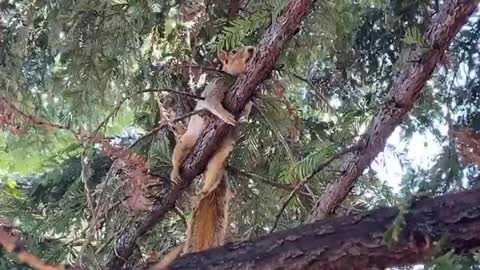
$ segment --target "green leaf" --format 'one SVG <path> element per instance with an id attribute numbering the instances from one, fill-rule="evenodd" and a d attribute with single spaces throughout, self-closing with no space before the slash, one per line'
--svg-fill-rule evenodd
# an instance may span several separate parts
<path id="1" fill-rule="evenodd" d="M 407 30 L 404 37 L 402 41 L 406 44 L 409 45 L 418 45 L 422 47 L 427 47 L 427 44 L 422 34 L 418 28 L 417 27 L 413 27 L 408 29 Z"/>

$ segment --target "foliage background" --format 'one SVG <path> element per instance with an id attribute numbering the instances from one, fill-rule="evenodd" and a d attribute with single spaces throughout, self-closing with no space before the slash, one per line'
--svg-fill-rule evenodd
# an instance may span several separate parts
<path id="1" fill-rule="evenodd" d="M 33 252 L 49 262 L 80 261 L 92 270 L 102 264 L 114 249 L 115 237 L 143 214 L 124 205 L 126 177 L 112 172 L 112 158 L 97 145 L 79 140 L 69 130 L 106 137 L 118 145 L 131 146 L 131 150 L 145 157 L 152 175 L 165 179 L 170 173 L 170 154 L 176 140 L 171 128 L 152 134 L 148 133 L 166 119 L 169 97 L 175 100 L 173 110 L 179 117 L 193 100 L 152 90 L 170 89 L 197 94 L 201 89 L 197 76 L 187 77 L 181 63 L 192 61 L 201 65 L 212 65 L 216 49 L 255 44 L 285 5 L 286 0 L 259 0 L 241 1 L 237 14 L 230 14 L 231 1 L 67 0 L 0 0 L 0 95 L 13 101 L 19 109 L 30 115 L 63 125 L 68 129 L 50 129 L 24 121 L 15 122 L 20 130 L 29 131 L 20 135 L 4 130 L 0 135 L 0 218 L 16 223 Z M 439 1 L 387 0 L 321 1 L 285 51 L 274 74 L 275 81 L 265 81 L 258 103 L 229 163 L 228 174 L 236 192 L 232 210 L 231 239 L 252 239 L 270 232 L 283 203 L 295 184 L 311 174 L 325 159 L 348 146 L 364 130 L 401 69 L 410 59 L 410 48 L 421 43 L 421 35 L 439 8 Z M 419 191 L 437 195 L 479 186 L 477 167 L 464 165 L 456 153 L 454 144 L 446 131 L 448 126 L 462 126 L 479 130 L 480 63 L 479 58 L 480 23 L 478 11 L 457 36 L 448 54 L 448 63 L 434 74 L 415 109 L 396 132 L 403 147 L 387 146 L 386 150 L 400 165 L 402 179 L 399 188 L 393 189 L 390 181 L 377 175 L 383 163 L 365 173 L 338 213 L 345 214 L 400 203 Z M 191 196 L 185 196 L 176 213 L 172 213 L 139 242 L 132 262 L 156 258 L 184 239 L 185 219 L 189 216 Z M 303 223 L 315 200 L 339 169 L 339 159 L 314 176 L 280 215 L 277 230 L 293 227 Z M 412 136 L 427 134 L 441 147 L 437 154 L 432 152 L 427 166 L 419 166 L 408 157 L 413 150 L 408 145 Z M 28 269 L 3 252 L 0 261 L 0 269 Z M 438 261 L 438 267 L 460 266 L 458 258 L 450 256 Z M 476 266 L 472 258 L 462 258 L 467 270 Z M 92 215 L 90 202 L 99 213 Z"/>

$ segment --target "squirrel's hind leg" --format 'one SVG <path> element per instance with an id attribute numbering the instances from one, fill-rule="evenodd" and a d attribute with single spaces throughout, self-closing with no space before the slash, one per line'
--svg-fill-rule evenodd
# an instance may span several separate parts
<path id="1" fill-rule="evenodd" d="M 181 180 L 180 173 L 180 168 L 183 162 L 188 155 L 191 151 L 198 138 L 204 129 L 206 124 L 204 120 L 201 116 L 197 115 L 191 116 L 187 130 L 181 137 L 177 143 L 173 151 L 172 158 L 172 162 L 173 168 L 171 174 L 171 179 L 174 183 L 178 184 Z"/>
<path id="2" fill-rule="evenodd" d="M 226 164 L 225 163 L 229 155 L 233 151 L 236 141 L 236 127 L 234 130 L 230 130 L 229 133 L 220 146 L 216 151 L 213 157 L 209 161 L 206 170 L 204 174 L 204 180 L 202 189 L 201 194 L 204 195 L 208 194 L 214 190 L 222 179 Z"/>

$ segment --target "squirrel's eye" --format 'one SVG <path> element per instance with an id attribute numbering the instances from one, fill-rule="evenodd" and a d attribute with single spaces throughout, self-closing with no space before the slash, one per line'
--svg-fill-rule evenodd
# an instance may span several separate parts
<path id="1" fill-rule="evenodd" d="M 235 49 L 231 51 L 231 54 L 234 55 L 237 53 L 237 49 L 236 51 Z"/>

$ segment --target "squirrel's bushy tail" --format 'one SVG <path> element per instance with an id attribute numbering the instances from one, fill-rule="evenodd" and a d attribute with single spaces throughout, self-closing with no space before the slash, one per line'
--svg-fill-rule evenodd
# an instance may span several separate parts
<path id="1" fill-rule="evenodd" d="M 185 242 L 179 245 L 165 256 L 159 263 L 154 266 L 151 270 L 162 270 L 167 269 L 170 264 L 180 255 L 193 252 L 197 252 L 223 245 L 226 236 L 226 232 L 228 224 L 228 213 L 229 203 L 233 194 L 230 189 L 226 175 L 221 175 L 222 179 L 214 189 L 209 193 L 203 195 L 200 199 L 193 213 L 187 232 L 187 238 Z"/>
<path id="2" fill-rule="evenodd" d="M 222 177 L 216 188 L 209 193 L 204 195 L 199 201 L 197 206 L 194 211 L 190 225 L 187 232 L 187 243 L 184 249 L 184 253 L 197 252 L 219 246 L 223 245 L 225 238 L 228 221 L 228 209 L 230 200 L 232 196 L 225 174 Z"/>

